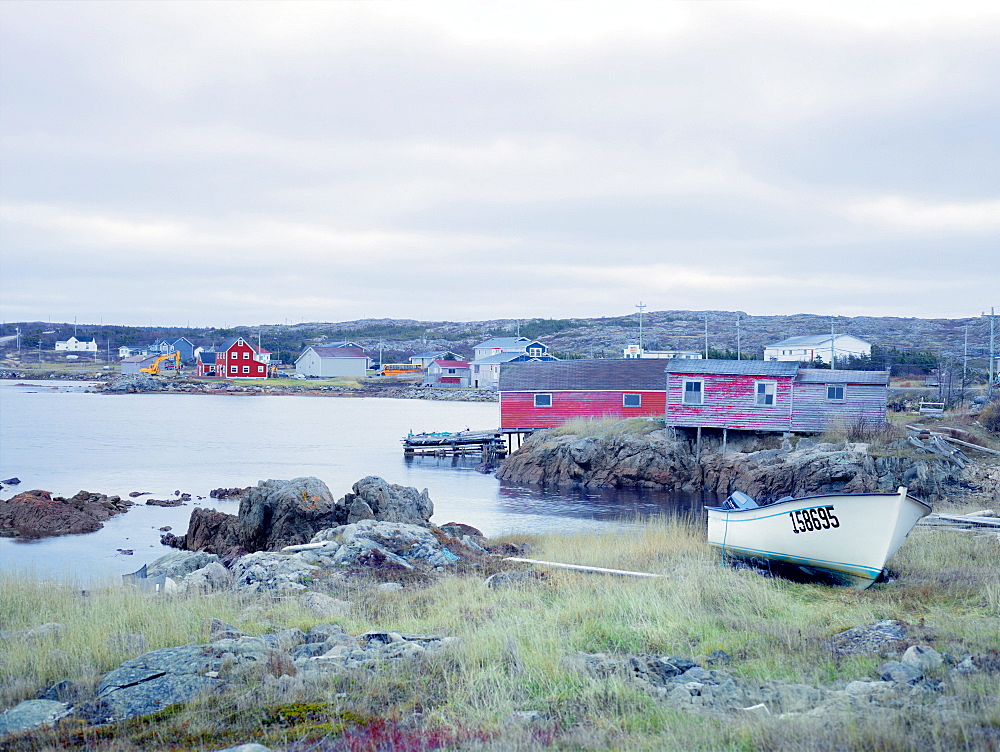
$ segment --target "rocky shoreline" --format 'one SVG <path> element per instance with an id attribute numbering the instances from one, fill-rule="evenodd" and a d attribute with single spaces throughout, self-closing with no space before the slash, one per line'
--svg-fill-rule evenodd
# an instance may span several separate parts
<path id="1" fill-rule="evenodd" d="M 262 481 L 247 489 L 221 489 L 226 497 L 241 499 L 237 516 L 195 508 L 185 536 L 164 536 L 164 542 L 177 548 L 124 578 L 127 585 L 178 608 L 192 599 L 211 604 L 213 597 L 233 596 L 250 615 L 265 604 L 294 603 L 304 617 L 255 634 L 216 618 L 209 619 L 201 639 L 149 650 L 144 632 L 115 632 L 106 639 L 129 656 L 96 676 L 68 675 L 0 712 L 0 749 L 46 746 L 46 741 L 112 727 L 127 735 L 131 718 L 169 724 L 165 709 L 235 698 L 243 713 L 255 705 L 329 696 L 331 686 L 344 688 L 337 698 L 366 697 L 365 688 L 391 684 L 400 676 L 421 677 L 456 671 L 473 633 L 461 627 L 467 619 L 501 619 L 551 601 L 560 588 L 574 585 L 504 558 L 527 553 L 526 546 L 487 541 L 476 529 L 457 523 L 431 525 L 433 505 L 427 493 L 368 476 L 337 499 L 318 478 Z M 845 665 L 843 674 L 807 682 L 757 677 L 740 669 L 749 654 L 737 646 L 694 655 L 624 649 L 604 652 L 561 643 L 557 671 L 580 687 L 626 687 L 658 707 L 728 723 L 772 719 L 829 725 L 876 722 L 895 714 L 919 716 L 924 724 L 958 725 L 981 741 L 989 736 L 982 717 L 966 701 L 968 687 L 994 682 L 1000 668 L 996 655 L 973 648 L 950 655 L 921 616 L 919 624 L 893 618 L 831 630 L 821 645 L 800 644 Z M 435 633 L 405 632 L 393 623 L 392 598 L 416 605 L 430 598 L 435 586 L 452 587 L 460 580 L 473 580 L 450 618 L 439 614 Z M 509 740 L 496 748 L 521 748 L 508 741 L 526 732 L 544 740 L 564 735 L 557 698 L 537 702 L 528 696 L 491 732 Z M 56 621 L 0 632 L 0 643 L 51 649 L 68 630 Z M 439 732 L 417 704 L 395 719 L 416 741 Z M 518 676 L 524 656 L 508 634 L 506 644 L 487 654 Z M 702 581 L 704 562 L 678 566 L 675 560 L 670 576 L 675 587 Z M 360 611 L 377 620 L 353 631 L 342 625 Z M 576 446 L 575 468 L 593 465 L 595 458 Z M 839 482 L 847 476 L 813 472 L 802 477 Z M 610 640 L 620 615 L 603 615 Z M 818 444 L 795 451 L 837 454 Z M 742 618 L 743 606 L 723 611 L 734 619 Z M 254 750 L 301 749 L 280 744 Z M 478 616 L 479 602 L 489 597 L 489 606 Z M 530 748 L 567 748 L 539 742 Z M 843 464 L 831 459 L 820 467 Z M 460 738 L 450 748 L 465 748 Z"/>
<path id="2" fill-rule="evenodd" d="M 498 397 L 494 390 L 424 387 L 413 383 L 394 381 L 387 382 L 363 381 L 356 386 L 344 386 L 324 384 L 312 384 L 307 380 L 299 384 L 286 384 L 276 385 L 267 381 L 248 381 L 241 383 L 232 381 L 165 377 L 158 378 L 145 374 L 130 374 L 112 377 L 98 373 L 87 379 L 95 381 L 93 391 L 111 395 L 156 393 L 161 394 L 196 394 L 242 396 L 293 396 L 364 397 L 394 399 L 415 399 L 439 401 L 476 402 L 495 402 Z M 69 375 L 56 373 L 38 375 L 5 371 L 0 374 L 0 378 L 28 380 L 74 380 Z"/>
<path id="3" fill-rule="evenodd" d="M 920 451 L 904 439 L 877 448 L 861 442 L 827 442 L 807 437 L 731 437 L 724 449 L 718 441 L 705 441 L 699 453 L 688 440 L 669 438 L 663 429 L 639 435 L 613 430 L 590 438 L 547 431 L 537 432 L 503 462 L 496 474 L 499 479 L 548 487 L 574 487 L 649 488 L 678 491 L 708 491 L 726 495 L 737 489 L 759 499 L 822 493 L 889 492 L 902 485 L 931 503 L 944 500 L 995 503 L 1000 492 L 1000 464 L 975 462 L 964 467 L 946 456 Z"/>

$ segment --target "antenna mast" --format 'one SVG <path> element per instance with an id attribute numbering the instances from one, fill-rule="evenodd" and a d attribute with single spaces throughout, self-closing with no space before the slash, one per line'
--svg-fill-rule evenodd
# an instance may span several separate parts
<path id="1" fill-rule="evenodd" d="M 643 348 L 643 314 L 644 310 L 647 306 L 641 302 L 635 306 L 639 311 L 639 349 L 641 354 Z"/>

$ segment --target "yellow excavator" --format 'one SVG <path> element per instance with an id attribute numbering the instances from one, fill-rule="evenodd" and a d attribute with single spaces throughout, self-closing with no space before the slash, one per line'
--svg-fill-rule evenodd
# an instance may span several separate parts
<path id="1" fill-rule="evenodd" d="M 178 350 L 168 354 L 159 356 L 151 365 L 145 368 L 140 368 L 139 372 L 151 375 L 160 375 L 161 371 L 161 364 L 172 359 L 174 360 L 174 371 L 176 376 L 180 373 L 181 361 L 181 354 Z"/>

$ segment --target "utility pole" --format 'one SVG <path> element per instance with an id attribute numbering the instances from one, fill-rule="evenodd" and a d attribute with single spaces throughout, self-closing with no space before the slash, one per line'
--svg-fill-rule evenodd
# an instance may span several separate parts
<path id="1" fill-rule="evenodd" d="M 741 360 L 741 339 L 740 335 L 741 331 L 740 326 L 741 320 L 741 316 L 738 312 L 737 317 L 737 361 Z"/>
<path id="2" fill-rule="evenodd" d="M 968 346 L 968 324 L 966 324 L 964 330 L 964 340 L 963 363 L 961 393 L 961 404 L 964 408 L 965 393 L 967 374 Z"/>
<path id="3" fill-rule="evenodd" d="M 831 339 L 830 368 L 832 371 L 835 367 L 835 344 L 834 321 L 831 317 Z"/>
<path id="4" fill-rule="evenodd" d="M 704 331 L 704 337 L 705 359 L 708 359 L 709 355 L 708 332 L 708 315 L 706 312 L 705 316 Z"/>
<path id="5" fill-rule="evenodd" d="M 990 321 L 990 345 L 989 368 L 989 374 L 988 399 L 992 399 L 994 388 L 996 355 L 995 351 L 994 328 L 995 309 L 991 306 Z M 984 312 L 983 316 L 987 315 Z"/>
<path id="6" fill-rule="evenodd" d="M 639 311 L 639 343 L 640 357 L 643 349 L 643 314 L 644 310 L 647 306 L 641 302 L 635 306 Z"/>

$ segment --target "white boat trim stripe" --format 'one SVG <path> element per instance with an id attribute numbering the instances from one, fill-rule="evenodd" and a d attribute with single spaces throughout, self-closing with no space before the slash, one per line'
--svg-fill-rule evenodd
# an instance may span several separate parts
<path id="1" fill-rule="evenodd" d="M 768 558 L 772 559 L 779 558 L 786 560 L 790 563 L 799 563 L 829 569 L 836 567 L 841 571 L 871 575 L 873 579 L 879 575 L 882 570 L 849 563 L 829 561 L 796 556 L 779 552 L 766 551 L 729 545 L 711 544 L 718 548 L 722 548 L 727 552 L 734 552 L 758 556 L 762 558 Z"/>

